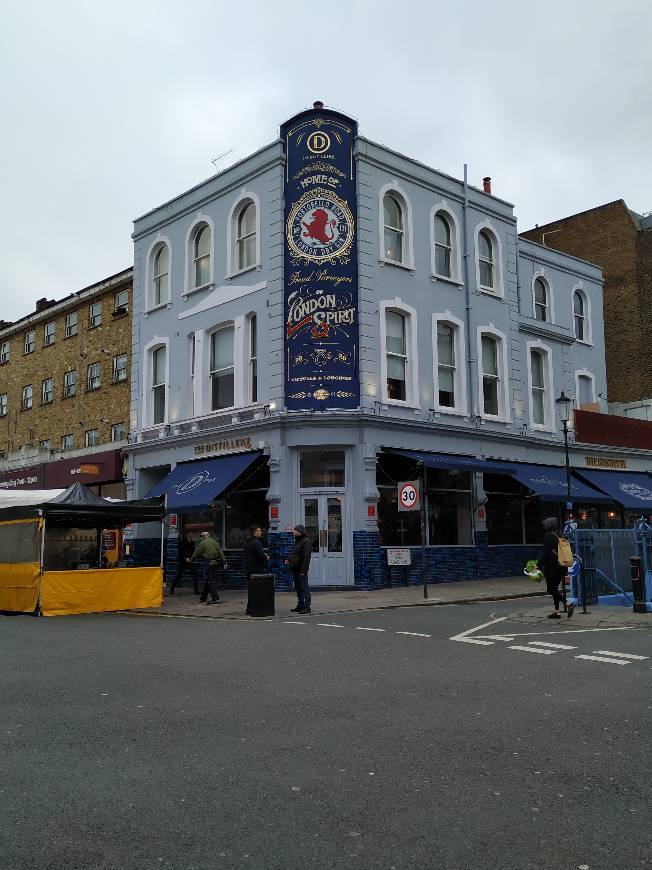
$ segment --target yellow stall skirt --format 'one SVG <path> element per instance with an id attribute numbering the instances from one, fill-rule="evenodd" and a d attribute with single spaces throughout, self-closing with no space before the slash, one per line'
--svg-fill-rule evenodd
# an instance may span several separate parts
<path id="1" fill-rule="evenodd" d="M 160 567 L 145 568 L 125 568 L 61 571 L 45 571 L 41 577 L 40 602 L 43 615 L 48 616 L 103 612 L 141 608 L 160 607 L 162 603 L 163 573 Z"/>
<path id="2" fill-rule="evenodd" d="M 40 567 L 38 563 L 0 563 L 0 611 L 24 612 L 31 613 L 35 611 L 38 602 L 39 590 L 39 579 Z"/>

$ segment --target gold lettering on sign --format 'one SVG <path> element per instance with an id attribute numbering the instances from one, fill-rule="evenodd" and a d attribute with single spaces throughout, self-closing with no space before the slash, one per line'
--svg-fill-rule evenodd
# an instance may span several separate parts
<path id="1" fill-rule="evenodd" d="M 601 457 L 585 456 L 586 466 L 589 468 L 596 468 L 611 469 L 626 470 L 628 467 L 627 460 L 609 457 Z"/>
<path id="2" fill-rule="evenodd" d="M 195 456 L 210 454 L 235 452 L 248 450 L 252 450 L 251 438 L 248 436 L 234 439 L 227 439 L 220 441 L 203 444 L 195 446 L 194 450 Z"/>

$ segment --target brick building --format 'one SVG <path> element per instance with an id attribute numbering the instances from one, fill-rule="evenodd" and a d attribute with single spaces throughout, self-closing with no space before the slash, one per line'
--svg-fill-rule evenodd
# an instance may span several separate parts
<path id="1" fill-rule="evenodd" d="M 604 276 L 604 331 L 606 354 L 608 397 L 610 403 L 633 403 L 652 398 L 652 333 L 649 327 L 649 314 L 652 309 L 652 215 L 640 215 L 630 210 L 622 199 L 535 228 L 524 233 L 520 236 L 600 265 Z M 621 413 L 626 409 L 618 408 Z"/>
<path id="2" fill-rule="evenodd" d="M 76 481 L 90 484 L 104 495 L 123 496 L 121 447 L 126 443 L 129 417 L 129 378 L 131 347 L 131 299 L 133 270 L 130 268 L 58 301 L 38 300 L 35 311 L 15 322 L 0 321 L 0 488 L 43 488 L 62 487 Z"/>

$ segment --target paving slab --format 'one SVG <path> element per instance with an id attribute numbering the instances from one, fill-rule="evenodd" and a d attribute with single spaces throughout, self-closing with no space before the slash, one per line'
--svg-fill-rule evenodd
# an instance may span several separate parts
<path id="1" fill-rule="evenodd" d="M 548 628 L 556 626 L 577 630 L 583 628 L 652 628 L 652 613 L 636 614 L 631 608 L 619 606 L 589 605 L 585 615 L 580 607 L 576 607 L 571 620 L 564 613 L 559 621 L 548 619 L 548 615 L 551 611 L 551 606 L 543 606 L 519 609 L 510 614 L 509 620 L 522 624 L 539 626 L 544 625 Z"/>
<path id="2" fill-rule="evenodd" d="M 483 580 L 433 584 L 429 585 L 429 597 L 424 600 L 422 587 L 418 586 L 391 588 L 369 591 L 354 590 L 330 591 L 312 590 L 312 614 L 323 614 L 362 611 L 402 607 L 459 604 L 546 595 L 539 585 L 519 576 Z M 191 590 L 182 588 L 176 591 L 174 596 L 166 596 L 161 608 L 133 612 L 164 616 L 233 619 L 252 619 L 245 614 L 247 595 L 245 590 L 225 590 L 220 592 L 222 605 L 206 605 L 198 602 L 198 598 Z M 292 592 L 276 592 L 276 618 L 287 618 L 296 603 L 296 595 Z"/>

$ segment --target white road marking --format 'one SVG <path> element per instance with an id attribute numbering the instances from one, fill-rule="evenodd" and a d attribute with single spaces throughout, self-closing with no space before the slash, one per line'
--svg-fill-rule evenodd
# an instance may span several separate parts
<path id="1" fill-rule="evenodd" d="M 646 660 L 648 656 L 637 655 L 604 650 L 598 650 L 593 652 L 600 655 L 612 656 L 630 660 Z"/>
<path id="2" fill-rule="evenodd" d="M 559 650 L 572 650 L 578 648 L 570 645 L 560 644 L 556 644 L 547 642 L 535 641 L 530 641 L 529 644 L 531 646 L 537 646 L 556 649 Z"/>
<path id="3" fill-rule="evenodd" d="M 493 645 L 492 641 L 477 639 L 471 638 L 467 638 L 459 642 L 463 642 L 471 644 L 484 645 Z"/>
<path id="4" fill-rule="evenodd" d="M 287 620 L 289 621 L 284 621 L 284 624 L 295 625 L 305 625 L 306 623 L 302 621 L 296 620 Z"/>
<path id="5" fill-rule="evenodd" d="M 503 617 L 497 618 L 478 626 L 471 628 L 466 631 L 449 638 L 451 641 L 466 642 L 472 642 L 467 637 L 475 632 L 496 624 L 507 619 L 507 616 Z"/>
<path id="6" fill-rule="evenodd" d="M 491 638 L 491 640 L 503 641 L 507 642 L 511 642 L 515 639 L 514 636 L 508 635 L 488 635 L 483 637 Z"/>
<path id="7" fill-rule="evenodd" d="M 579 659 L 609 663 L 620 665 L 626 665 L 632 663 L 627 660 L 611 658 L 593 655 L 578 655 L 574 657 Z"/>
<path id="8" fill-rule="evenodd" d="M 403 635 L 415 636 L 420 637 L 430 638 L 431 636 L 430 634 L 426 634 L 414 632 L 404 631 L 397 631 L 396 634 Z"/>
<path id="9" fill-rule="evenodd" d="M 509 649 L 534 653 L 540 654 L 549 655 L 555 654 L 556 650 L 550 649 L 540 649 L 536 647 L 530 646 L 526 646 L 515 645 L 508 647 Z"/>
<path id="10" fill-rule="evenodd" d="M 583 629 L 564 629 L 560 628 L 556 630 L 520 633 L 514 633 L 509 636 L 514 638 L 531 636 L 529 637 L 552 635 L 556 636 L 579 633 L 631 630 L 636 631 L 647 630 L 645 629 L 638 629 L 632 626 L 621 626 L 619 627 L 610 627 Z M 502 636 L 490 635 L 478 635 L 478 637 L 493 639 L 497 639 Z M 452 640 L 456 640 L 465 636 L 473 631 L 450 638 Z M 476 630 L 485 626 L 478 626 Z"/>
<path id="11" fill-rule="evenodd" d="M 324 623 L 317 623 L 317 626 L 324 627 L 344 628 L 346 626 L 340 625 L 342 624 Z"/>
<path id="12" fill-rule="evenodd" d="M 355 630 L 360 630 L 376 632 L 386 632 L 387 630 L 382 628 L 364 627 L 357 626 Z"/>

